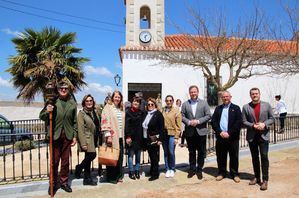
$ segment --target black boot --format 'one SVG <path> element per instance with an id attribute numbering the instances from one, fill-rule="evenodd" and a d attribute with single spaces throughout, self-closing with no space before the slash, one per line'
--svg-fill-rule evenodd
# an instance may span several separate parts
<path id="1" fill-rule="evenodd" d="M 130 171 L 129 174 L 129 178 L 133 180 L 135 180 L 136 179 L 134 174 L 132 174 L 134 173 Z"/>
<path id="2" fill-rule="evenodd" d="M 81 165 L 76 165 L 75 170 L 75 178 L 79 179 L 81 177 L 82 169 L 80 166 Z"/>
<path id="3" fill-rule="evenodd" d="M 140 172 L 139 171 L 135 171 L 135 175 L 136 179 L 140 179 Z"/>
<path id="4" fill-rule="evenodd" d="M 93 181 L 91 177 L 87 178 L 84 178 L 83 181 L 83 185 L 87 185 L 96 186 L 97 184 L 97 182 Z"/>

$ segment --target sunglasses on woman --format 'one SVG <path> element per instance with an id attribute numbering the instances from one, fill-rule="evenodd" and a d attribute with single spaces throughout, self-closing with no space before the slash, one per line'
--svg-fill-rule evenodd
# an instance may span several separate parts
<path id="1" fill-rule="evenodd" d="M 154 104 L 152 103 L 148 103 L 147 106 L 154 106 Z"/>

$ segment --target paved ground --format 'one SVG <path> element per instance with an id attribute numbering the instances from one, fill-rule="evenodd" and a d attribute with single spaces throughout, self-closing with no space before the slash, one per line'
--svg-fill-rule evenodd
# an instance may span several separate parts
<path id="1" fill-rule="evenodd" d="M 126 176 L 123 183 L 115 185 L 102 183 L 95 187 L 90 187 L 82 186 L 82 180 L 73 180 L 73 193 L 69 194 L 60 190 L 57 192 L 56 197 L 82 197 L 86 198 L 91 197 L 145 197 L 226 197 L 287 197 L 299 197 L 299 147 L 297 142 L 287 144 L 289 145 L 297 145 L 296 147 L 286 149 L 279 145 L 272 148 L 270 154 L 270 175 L 269 190 L 264 192 L 260 191 L 258 186 L 248 186 L 249 180 L 252 176 L 251 158 L 247 155 L 240 160 L 241 183 L 237 184 L 232 180 L 227 178 L 220 182 L 214 181 L 217 171 L 215 162 L 212 157 L 208 159 L 204 171 L 204 179 L 200 181 L 195 177 L 191 179 L 186 178 L 187 174 L 186 172 L 188 167 L 184 166 L 178 169 L 174 178 L 167 180 L 162 172 L 159 180 L 152 182 L 147 181 L 147 177 L 143 175 L 140 181 L 132 181 Z M 21 184 L 25 186 L 22 191 L 14 194 L 2 195 L 5 197 L 48 197 L 46 193 L 47 189 L 46 181 L 43 181 L 44 186 L 37 182 L 35 183 Z M 241 156 L 248 154 L 245 150 Z M 34 192 L 29 191 L 36 188 Z"/>

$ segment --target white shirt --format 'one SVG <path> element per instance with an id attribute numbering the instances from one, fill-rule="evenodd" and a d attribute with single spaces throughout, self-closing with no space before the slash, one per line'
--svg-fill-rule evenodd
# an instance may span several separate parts
<path id="1" fill-rule="evenodd" d="M 285 102 L 283 100 L 279 100 L 276 105 L 276 108 L 275 109 L 278 114 L 286 113 L 287 112 L 287 108 Z"/>
<path id="2" fill-rule="evenodd" d="M 198 101 L 197 100 L 195 101 L 191 100 L 191 104 L 192 112 L 193 116 L 195 117 L 197 107 Z"/>

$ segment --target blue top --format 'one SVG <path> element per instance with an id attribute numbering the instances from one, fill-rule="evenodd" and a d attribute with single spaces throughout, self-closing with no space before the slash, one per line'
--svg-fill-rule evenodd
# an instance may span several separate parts
<path id="1" fill-rule="evenodd" d="M 229 108 L 231 103 L 227 104 L 229 105 L 223 105 L 223 108 L 220 121 L 220 126 L 221 130 L 227 132 L 228 130 L 228 118 Z"/>

